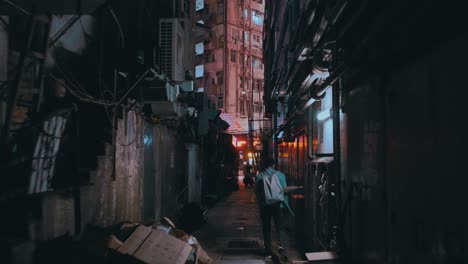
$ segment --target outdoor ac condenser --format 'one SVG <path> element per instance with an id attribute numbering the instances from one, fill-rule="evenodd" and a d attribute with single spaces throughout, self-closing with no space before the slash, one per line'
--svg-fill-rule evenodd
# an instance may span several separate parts
<path id="1" fill-rule="evenodd" d="M 188 27 L 190 27 L 188 20 L 178 18 L 172 19 L 160 19 L 160 39 L 159 37 L 160 45 L 160 63 L 162 72 L 174 81 L 180 82 L 185 80 L 185 74 L 186 70 L 190 70 L 189 61 L 192 55 L 190 52 L 193 48 L 191 41 Z"/>

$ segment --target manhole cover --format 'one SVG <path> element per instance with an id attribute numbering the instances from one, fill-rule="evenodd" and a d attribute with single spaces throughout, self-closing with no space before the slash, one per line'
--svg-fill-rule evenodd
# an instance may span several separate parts
<path id="1" fill-rule="evenodd" d="M 233 248 L 252 249 L 256 249 L 260 247 L 259 242 L 255 240 L 232 240 L 228 242 L 228 248 Z"/>

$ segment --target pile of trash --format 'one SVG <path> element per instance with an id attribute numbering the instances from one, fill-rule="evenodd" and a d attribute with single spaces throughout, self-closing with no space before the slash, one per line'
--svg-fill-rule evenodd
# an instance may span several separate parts
<path id="1" fill-rule="evenodd" d="M 130 223 L 123 223 L 118 230 L 109 236 L 107 245 L 112 252 L 109 256 L 113 263 L 146 263 L 151 264 L 155 263 L 162 264 L 211 264 L 212 260 L 203 249 L 197 239 L 193 236 L 180 229 L 177 229 L 173 222 L 169 218 L 164 218 L 160 223 L 147 226 L 142 224 Z"/>

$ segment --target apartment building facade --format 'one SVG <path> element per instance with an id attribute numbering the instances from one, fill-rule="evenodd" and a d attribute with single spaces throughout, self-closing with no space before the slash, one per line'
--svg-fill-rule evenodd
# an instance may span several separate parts
<path id="1" fill-rule="evenodd" d="M 222 112 L 222 117 L 230 123 L 229 133 L 238 134 L 246 134 L 248 130 L 248 119 L 253 120 L 253 130 L 258 129 L 260 122 L 255 121 L 263 119 L 264 108 L 263 103 L 263 85 L 264 79 L 262 51 L 262 36 L 264 13 L 264 0 L 237 0 L 233 1 L 219 0 L 197 0 L 196 4 L 197 22 L 210 28 L 210 37 L 203 42 L 196 43 L 196 53 L 199 58 L 204 57 L 203 64 L 197 65 L 196 87 L 203 90 Z"/>

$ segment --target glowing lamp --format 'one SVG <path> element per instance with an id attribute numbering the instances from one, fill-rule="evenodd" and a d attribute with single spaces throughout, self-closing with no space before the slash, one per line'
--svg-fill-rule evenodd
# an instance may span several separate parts
<path id="1" fill-rule="evenodd" d="M 323 111 L 319 113 L 318 112 L 317 119 L 321 121 L 326 119 L 330 117 L 331 115 L 331 113 L 330 109 L 328 109 Z"/>

